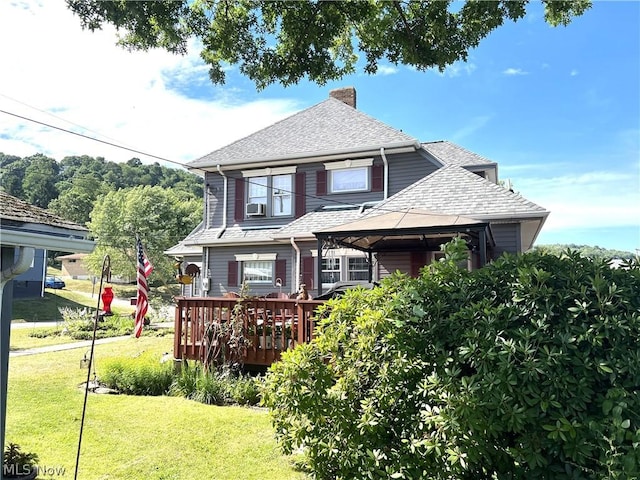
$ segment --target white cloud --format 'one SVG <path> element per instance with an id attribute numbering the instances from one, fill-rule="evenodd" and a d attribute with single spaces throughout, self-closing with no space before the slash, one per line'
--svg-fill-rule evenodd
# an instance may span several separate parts
<path id="1" fill-rule="evenodd" d="M 458 77 L 462 75 L 471 75 L 478 67 L 473 63 L 465 62 L 461 61 L 457 61 L 449 66 L 442 72 L 438 72 L 442 76 L 447 76 L 452 78 L 454 77 Z"/>
<path id="2" fill-rule="evenodd" d="M 207 69 L 196 55 L 177 56 L 161 51 L 129 52 L 115 45 L 116 38 L 114 30 L 108 27 L 96 32 L 82 31 L 79 18 L 72 15 L 62 2 L 24 2 L 25 8 L 9 2 L 0 2 L 0 44 L 14 46 L 0 50 L 0 109 L 45 123 L 58 126 L 105 140 L 177 161 L 189 161 L 287 116 L 299 108 L 295 101 L 278 99 L 247 102 L 229 101 L 224 88 L 213 89 L 208 78 Z M 145 161 L 157 161 L 151 158 L 54 130 L 0 112 L 0 152 L 24 156 L 41 152 L 60 160 L 67 155 L 104 156 L 107 160 L 124 161 L 136 156 Z M 189 98 L 180 91 L 199 86 L 212 90 L 209 99 Z"/>
<path id="3" fill-rule="evenodd" d="M 517 68 L 507 68 L 502 72 L 504 75 L 513 76 L 528 75 L 528 72 L 521 70 L 523 69 Z"/>
<path id="4" fill-rule="evenodd" d="M 528 198 L 551 212 L 544 228 L 550 231 L 574 228 L 640 226 L 640 191 L 637 187 L 640 171 L 635 172 L 631 171 L 627 172 L 592 171 L 573 175 L 567 175 L 545 178 L 530 176 L 512 177 L 514 188 Z"/>
<path id="5" fill-rule="evenodd" d="M 579 73 L 577 69 L 572 69 L 570 73 L 570 76 L 577 76 Z"/>
<path id="6" fill-rule="evenodd" d="M 396 66 L 390 65 L 379 65 L 376 73 L 379 75 L 384 75 L 382 76 L 390 75 L 398 73 L 398 69 Z"/>

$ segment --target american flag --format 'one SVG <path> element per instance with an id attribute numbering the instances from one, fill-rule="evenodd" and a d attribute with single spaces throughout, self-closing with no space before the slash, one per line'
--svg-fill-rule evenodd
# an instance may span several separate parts
<path id="1" fill-rule="evenodd" d="M 137 339 L 141 334 L 144 322 L 144 319 L 148 309 L 148 286 L 147 279 L 153 269 L 152 265 L 149 261 L 144 252 L 141 241 L 137 238 L 137 298 L 135 316 L 135 323 L 134 334 Z"/>

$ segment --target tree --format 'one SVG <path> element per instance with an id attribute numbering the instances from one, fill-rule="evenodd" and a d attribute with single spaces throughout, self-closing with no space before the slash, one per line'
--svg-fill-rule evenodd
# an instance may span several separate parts
<path id="1" fill-rule="evenodd" d="M 68 182 L 61 182 L 57 185 L 60 192 L 59 196 L 50 202 L 48 209 L 66 219 L 82 225 L 88 222 L 96 200 L 98 196 L 108 191 L 107 186 L 103 184 L 100 180 L 88 174 L 79 174 L 74 177 Z"/>
<path id="2" fill-rule="evenodd" d="M 41 154 L 37 154 L 30 157 L 25 158 L 29 163 L 25 170 L 23 185 L 23 189 L 25 200 L 32 204 L 46 209 L 52 199 L 56 198 L 58 194 L 56 186 L 57 178 L 59 171 L 59 166 L 54 159 Z"/>
<path id="3" fill-rule="evenodd" d="M 612 269 L 606 262 L 587 259 L 574 252 L 561 257 L 536 253 L 503 256 L 482 269 L 470 272 L 456 266 L 462 256 L 451 248 L 446 260 L 424 268 L 417 280 L 398 274 L 383 280 L 380 288 L 352 290 L 325 305 L 312 341 L 282 354 L 282 360 L 271 365 L 263 398 L 270 411 L 278 439 L 287 452 L 301 448 L 315 479 L 393 478 L 434 480 L 457 479 L 640 479 L 640 396 L 639 392 L 640 366 L 640 261 L 632 261 L 627 269 Z"/>
<path id="4" fill-rule="evenodd" d="M 224 64 L 234 64 L 261 89 L 274 82 L 291 85 L 306 77 L 320 85 L 356 71 L 359 50 L 366 58 L 365 73 L 375 73 L 381 60 L 385 59 L 394 64 L 410 65 L 421 71 L 435 67 L 441 70 L 459 60 L 466 60 L 468 51 L 506 20 L 517 21 L 525 16 L 527 0 L 486 2 L 468 1 L 456 12 L 450 6 L 451 1 L 331 1 L 243 0 L 121 1 L 115 2 L 67 0 L 68 7 L 79 16 L 83 27 L 93 31 L 108 22 L 123 32 L 118 42 L 124 46 L 137 49 L 163 48 L 172 53 L 185 54 L 189 38 L 195 37 L 202 45 L 201 57 L 210 66 L 210 78 L 215 83 L 225 83 Z M 591 5 L 590 0 L 558 1 L 545 0 L 545 20 L 552 25 L 567 25 L 573 17 L 583 14 Z"/>
<path id="5" fill-rule="evenodd" d="M 0 185 L 3 191 L 15 197 L 23 199 L 24 192 L 23 189 L 23 183 L 26 167 L 29 165 L 27 161 L 19 157 L 11 155 L 7 155 L 0 153 Z"/>
<path id="6" fill-rule="evenodd" d="M 202 200 L 192 199 L 185 200 L 171 190 L 156 186 L 140 186 L 135 188 L 113 191 L 99 197 L 91 214 L 91 220 L 87 226 L 97 242 L 96 249 L 87 258 L 86 262 L 90 270 L 95 273 L 99 273 L 105 253 L 109 253 L 113 274 L 135 278 L 136 266 L 135 239 L 139 236 L 154 267 L 153 279 L 168 280 L 173 277 L 173 260 L 164 255 L 164 251 L 177 243 L 202 220 Z"/>

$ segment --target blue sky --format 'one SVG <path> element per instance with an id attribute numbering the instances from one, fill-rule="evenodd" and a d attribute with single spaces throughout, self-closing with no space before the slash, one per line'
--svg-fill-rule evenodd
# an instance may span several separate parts
<path id="1" fill-rule="evenodd" d="M 160 51 L 129 53 L 115 46 L 115 32 L 109 27 L 95 34 L 80 29 L 78 20 L 67 11 L 62 1 L 0 1 L 0 109 L 184 163 L 325 99 L 332 87 L 355 86 L 360 110 L 423 141 L 447 139 L 498 163 L 500 179 L 510 179 L 516 191 L 552 212 L 536 243 L 576 243 L 634 251 L 640 244 L 640 2 L 595 2 L 592 9 L 566 27 L 551 28 L 543 20 L 542 4 L 532 3 L 526 18 L 516 23 L 508 22 L 470 52 L 467 62 L 453 65 L 444 72 L 418 72 L 408 67 L 383 64 L 375 77 L 359 73 L 321 87 L 307 82 L 291 87 L 271 86 L 260 92 L 232 66 L 228 71 L 226 86 L 212 86 L 194 47 L 186 57 L 175 57 Z M 87 154 L 121 162 L 136 156 L 149 163 L 157 160 L 66 134 L 0 113 L 0 152 L 24 156 L 42 152 L 60 160 L 66 155 Z"/>

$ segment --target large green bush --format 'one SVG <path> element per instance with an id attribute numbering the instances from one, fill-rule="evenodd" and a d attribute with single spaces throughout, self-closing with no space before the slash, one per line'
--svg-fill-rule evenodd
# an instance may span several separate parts
<path id="1" fill-rule="evenodd" d="M 397 274 L 372 291 L 354 290 L 327 306 L 326 318 L 320 322 L 316 340 L 284 354 L 282 361 L 273 365 L 265 383 L 264 404 L 270 408 L 277 435 L 286 453 L 302 446 L 308 467 L 318 479 L 402 478 L 407 479 L 574 479 L 637 478 L 640 459 L 640 266 L 637 262 L 628 269 L 613 270 L 604 262 L 593 262 L 568 251 L 562 258 L 536 253 L 503 257 L 479 271 L 469 272 L 456 267 L 456 258 L 425 268 L 420 278 L 413 279 Z"/>

